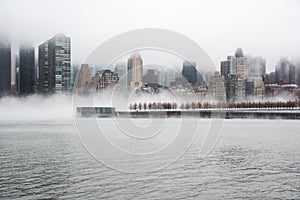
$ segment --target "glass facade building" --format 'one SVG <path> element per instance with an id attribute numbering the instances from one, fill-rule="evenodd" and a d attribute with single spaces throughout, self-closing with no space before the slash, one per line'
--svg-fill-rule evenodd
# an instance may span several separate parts
<path id="1" fill-rule="evenodd" d="M 5 95 L 10 94 L 11 90 L 11 44 L 9 40 L 3 39 L 0 38 L 0 97 Z"/>
<path id="2" fill-rule="evenodd" d="M 39 91 L 42 93 L 70 93 L 71 89 L 71 44 L 70 37 L 68 37 L 63 34 L 59 34 L 40 45 L 39 46 Z"/>
<path id="3" fill-rule="evenodd" d="M 28 46 L 21 46 L 19 50 L 19 57 L 20 61 L 19 65 L 20 85 L 20 89 L 19 94 L 23 95 L 30 94 L 34 92 L 33 90 L 35 75 L 35 60 L 34 47 Z"/>

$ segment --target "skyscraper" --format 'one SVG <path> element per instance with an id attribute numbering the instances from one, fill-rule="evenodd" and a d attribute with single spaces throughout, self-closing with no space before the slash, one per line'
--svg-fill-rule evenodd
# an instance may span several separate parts
<path id="1" fill-rule="evenodd" d="M 43 43 L 44 44 L 39 45 L 39 91 L 42 93 L 55 93 L 53 92 L 69 93 L 71 88 L 71 68 L 70 66 L 71 62 L 70 37 L 65 36 L 64 34 L 57 34 L 57 35 Z"/>
<path id="2" fill-rule="evenodd" d="M 19 94 L 24 95 L 33 93 L 33 89 L 35 76 L 35 62 L 34 51 L 34 47 L 30 46 L 26 46 L 22 45 L 24 46 L 20 46 L 19 52 L 20 66 L 20 89 Z"/>
<path id="3" fill-rule="evenodd" d="M 9 94 L 11 91 L 11 45 L 9 40 L 4 39 L 0 38 L 0 97 L 4 95 Z"/>
<path id="4" fill-rule="evenodd" d="M 194 62 L 184 61 L 183 64 L 182 75 L 186 80 L 189 83 L 193 84 L 197 82 L 197 74 L 196 63 Z"/>
<path id="5" fill-rule="evenodd" d="M 79 73 L 78 71 L 78 76 L 76 81 L 76 85 L 77 93 L 80 94 L 85 94 L 89 89 L 90 84 L 91 86 L 92 80 L 92 74 L 91 69 L 90 69 L 88 64 L 82 64 Z"/>
<path id="6" fill-rule="evenodd" d="M 211 95 L 213 100 L 220 101 L 226 101 L 226 94 L 225 90 L 224 83 L 220 74 L 220 72 L 215 72 L 213 76 L 210 78 L 209 85 L 209 91 Z"/>
<path id="7" fill-rule="evenodd" d="M 296 76 L 295 69 L 295 65 L 294 65 L 286 58 L 284 57 L 280 59 L 280 61 L 276 64 L 275 71 L 275 79 L 276 83 L 280 85 L 285 84 L 295 84 L 296 82 L 295 80 Z"/>
<path id="8" fill-rule="evenodd" d="M 221 73 L 221 76 L 225 77 L 225 78 L 229 76 L 229 74 L 231 74 L 234 72 L 230 72 L 233 70 L 233 60 L 234 62 L 233 56 L 227 56 L 227 60 L 223 61 L 221 61 L 221 67 L 220 65 L 221 71 L 220 69 Z"/>
<path id="9" fill-rule="evenodd" d="M 128 59 L 127 68 L 127 75 L 129 88 L 141 87 L 143 84 L 142 80 L 143 68 L 143 61 L 139 53 L 135 53 L 131 55 L 132 56 Z"/>
<path id="10" fill-rule="evenodd" d="M 155 74 L 155 70 L 153 69 L 148 69 L 147 72 L 143 77 L 143 81 L 145 84 L 148 83 L 158 83 L 157 80 L 157 76 Z"/>
<path id="11" fill-rule="evenodd" d="M 247 58 L 248 64 L 248 77 L 263 77 L 265 75 L 266 71 L 266 59 L 263 58 L 259 56 L 257 57 L 248 56 Z"/>
<path id="12" fill-rule="evenodd" d="M 244 101 L 245 99 L 245 80 L 243 79 L 239 76 L 235 74 L 230 74 L 226 81 L 226 97 L 228 102 L 235 102 Z"/>
<path id="13" fill-rule="evenodd" d="M 247 62 L 247 58 L 244 55 L 242 48 L 237 48 L 236 52 L 235 53 L 235 62 L 234 69 L 235 67 L 234 72 L 235 70 L 234 74 L 236 74 L 240 77 L 244 79 L 246 79 L 248 76 Z"/>

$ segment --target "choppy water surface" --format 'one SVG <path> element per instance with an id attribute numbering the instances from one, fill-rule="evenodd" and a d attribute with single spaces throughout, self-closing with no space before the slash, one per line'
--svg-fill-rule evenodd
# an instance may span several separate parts
<path id="1" fill-rule="evenodd" d="M 154 172 L 130 174 L 108 168 L 96 160 L 89 154 L 81 143 L 72 122 L 0 122 L 0 199 L 35 199 L 48 198 L 71 199 L 77 198 L 82 199 L 178 199 L 184 198 L 205 199 L 300 199 L 300 121 L 278 120 L 248 120 L 225 120 L 223 132 L 216 147 L 206 158 L 198 158 L 200 144 L 196 141 L 190 149 L 179 160 L 165 168 Z M 119 162 L 128 162 L 134 168 L 136 162 L 123 160 Z M 167 119 L 176 124 L 176 119 Z M 157 157 L 157 162 L 162 158 Z"/>

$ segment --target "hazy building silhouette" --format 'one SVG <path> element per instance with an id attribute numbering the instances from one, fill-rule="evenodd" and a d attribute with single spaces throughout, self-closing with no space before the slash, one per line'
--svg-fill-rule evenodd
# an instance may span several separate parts
<path id="1" fill-rule="evenodd" d="M 63 34 L 58 34 L 53 37 L 40 45 L 38 51 L 39 69 L 39 91 L 42 93 L 54 93 L 56 92 L 69 93 L 71 88 L 71 66 L 70 68 L 71 60 L 71 48 L 70 50 L 71 44 L 70 37 L 68 37 Z"/>
<path id="2" fill-rule="evenodd" d="M 263 58 L 259 56 L 257 57 L 248 56 L 247 58 L 248 68 L 248 77 L 263 77 L 265 75 L 266 71 L 266 59 Z"/>
<path id="3" fill-rule="evenodd" d="M 148 69 L 147 72 L 143 77 L 143 83 L 157 83 L 157 76 L 155 74 L 155 70 L 153 69 Z"/>
<path id="4" fill-rule="evenodd" d="M 79 69 L 76 85 L 77 93 L 80 94 L 84 94 L 88 92 L 88 91 L 85 90 L 89 90 L 88 86 L 92 83 L 92 74 L 91 69 L 90 69 L 88 64 L 82 64 L 80 70 Z"/>
<path id="5" fill-rule="evenodd" d="M 253 78 L 248 78 L 245 83 L 245 89 L 246 99 L 250 101 L 254 99 L 254 100 L 261 99 L 263 98 L 264 94 L 264 84 L 262 78 L 263 77 L 251 77 Z"/>
<path id="6" fill-rule="evenodd" d="M 115 73 L 117 73 L 119 78 L 120 86 L 123 93 L 126 94 L 127 88 L 127 70 L 126 63 L 119 62 L 118 64 L 117 62 L 115 69 Z"/>
<path id="7" fill-rule="evenodd" d="M 141 87 L 143 84 L 142 78 L 143 72 L 143 61 L 139 53 L 135 53 L 131 55 L 132 56 L 128 59 L 127 68 L 127 72 L 128 84 L 130 88 Z"/>
<path id="8" fill-rule="evenodd" d="M 209 85 L 209 91 L 211 95 L 213 100 L 220 101 L 226 101 L 226 94 L 223 80 L 220 74 L 220 72 L 215 72 L 213 76 L 210 78 Z"/>
<path id="9" fill-rule="evenodd" d="M 283 58 L 279 59 L 281 60 L 276 64 L 275 71 L 275 82 L 280 85 L 285 84 L 295 84 L 296 82 L 295 77 L 296 79 L 295 65 L 292 64 L 288 59 L 283 57 Z"/>
<path id="10" fill-rule="evenodd" d="M 11 44 L 9 40 L 0 38 L 0 97 L 5 95 L 10 94 L 11 90 Z"/>
<path id="11" fill-rule="evenodd" d="M 35 71 L 35 58 L 34 47 L 30 46 L 26 46 L 22 45 L 19 49 L 19 56 L 20 62 L 19 60 L 19 65 L 20 75 L 19 73 L 20 79 L 20 89 L 19 94 L 24 95 L 28 94 L 32 94 L 34 92 L 33 87 L 34 87 Z"/>
<path id="12" fill-rule="evenodd" d="M 186 80 L 189 83 L 193 84 L 197 82 L 197 74 L 196 63 L 194 62 L 184 61 L 183 64 L 182 75 Z"/>
<path id="13" fill-rule="evenodd" d="M 245 80 L 236 74 L 230 74 L 228 78 L 226 80 L 226 98 L 228 102 L 235 102 L 244 101 L 245 99 Z"/>
<path id="14" fill-rule="evenodd" d="M 71 69 L 71 78 L 70 82 L 71 86 L 71 90 L 74 91 L 75 87 L 74 89 L 75 86 L 75 82 L 77 77 L 78 71 L 79 73 L 79 68 L 76 66 L 72 66 Z"/>

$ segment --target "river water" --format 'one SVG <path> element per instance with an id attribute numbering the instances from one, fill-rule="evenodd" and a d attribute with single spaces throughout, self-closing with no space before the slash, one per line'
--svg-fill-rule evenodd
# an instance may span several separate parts
<path id="1" fill-rule="evenodd" d="M 224 121 L 223 129 L 216 145 L 210 153 L 204 157 L 198 155 L 201 144 L 196 140 L 190 148 L 176 161 L 158 170 L 151 172 L 127 173 L 105 165 L 90 154 L 80 140 L 72 121 L 4 121 L 0 122 L 0 199 L 121 199 L 300 199 L 300 122 L 295 120 L 269 120 L 233 119 Z M 134 168 L 135 160 L 121 160 Z M 200 128 L 202 124 L 207 124 L 209 119 L 201 119 Z M 163 158 L 157 157 L 148 162 L 158 162 Z M 171 123 L 176 124 L 178 119 L 167 119 Z M 106 119 L 108 124 L 110 119 Z"/>

